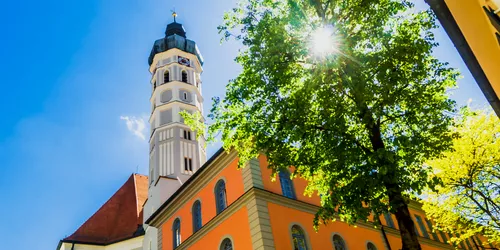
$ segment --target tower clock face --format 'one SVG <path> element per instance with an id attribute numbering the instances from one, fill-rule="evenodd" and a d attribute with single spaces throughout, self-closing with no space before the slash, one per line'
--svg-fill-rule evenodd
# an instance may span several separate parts
<path id="1" fill-rule="evenodd" d="M 178 63 L 185 66 L 190 66 L 190 61 L 189 59 L 184 57 L 178 56 Z"/>

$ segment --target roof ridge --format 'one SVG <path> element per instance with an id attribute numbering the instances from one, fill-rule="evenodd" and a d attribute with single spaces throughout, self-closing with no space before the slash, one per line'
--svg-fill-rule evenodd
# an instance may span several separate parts
<path id="1" fill-rule="evenodd" d="M 139 217 L 140 211 L 138 209 L 138 203 L 139 205 L 138 196 L 137 187 L 136 176 L 140 174 L 135 173 L 131 176 L 133 176 L 134 186 L 134 193 L 135 201 L 136 213 L 137 217 Z"/>

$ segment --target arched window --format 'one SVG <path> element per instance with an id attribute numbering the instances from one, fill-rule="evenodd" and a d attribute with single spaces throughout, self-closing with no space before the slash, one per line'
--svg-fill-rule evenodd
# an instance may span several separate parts
<path id="1" fill-rule="evenodd" d="M 279 173 L 279 175 L 281 186 L 282 192 L 284 196 L 289 198 L 296 199 L 292 180 L 290 178 L 290 174 L 289 172 L 285 170 L 281 170 Z"/>
<path id="2" fill-rule="evenodd" d="M 225 238 L 222 242 L 220 246 L 220 250 L 233 250 L 233 248 L 231 240 L 229 238 Z"/>
<path id="3" fill-rule="evenodd" d="M 299 226 L 295 225 L 291 227 L 291 230 L 293 243 L 294 247 L 293 249 L 296 250 L 306 250 L 308 249 L 304 232 Z"/>
<path id="4" fill-rule="evenodd" d="M 182 82 L 188 83 L 186 82 L 188 82 L 188 77 L 187 72 L 183 70 L 181 74 L 182 76 Z"/>
<path id="5" fill-rule="evenodd" d="M 181 243 L 181 229 L 180 220 L 178 217 L 176 220 L 175 218 L 172 229 L 173 235 L 173 247 L 174 249 L 178 247 Z"/>
<path id="6" fill-rule="evenodd" d="M 168 69 L 166 72 L 165 70 L 164 77 L 164 83 L 170 82 L 170 75 Z"/>
<path id="7" fill-rule="evenodd" d="M 192 208 L 193 226 L 193 233 L 197 231 L 202 227 L 202 223 L 201 204 L 199 200 L 195 201 Z"/>
<path id="8" fill-rule="evenodd" d="M 219 180 L 216 185 L 215 190 L 216 202 L 216 206 L 217 214 L 218 214 L 224 210 L 227 206 L 226 192 L 224 180 Z"/>
<path id="9" fill-rule="evenodd" d="M 337 235 L 334 235 L 333 238 L 334 249 L 337 250 L 347 250 L 346 245 L 344 241 L 341 236 Z"/>
<path id="10" fill-rule="evenodd" d="M 367 245 L 367 250 L 377 250 L 376 246 L 372 243 L 370 242 L 368 242 Z"/>

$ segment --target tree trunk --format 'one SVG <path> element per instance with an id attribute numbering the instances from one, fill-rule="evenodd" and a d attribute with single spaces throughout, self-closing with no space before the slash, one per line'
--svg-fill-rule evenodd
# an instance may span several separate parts
<path id="1" fill-rule="evenodd" d="M 394 185 L 386 185 L 388 192 L 389 200 L 391 204 L 393 204 L 396 209 L 395 214 L 398 224 L 402 241 L 402 250 L 421 250 L 421 248 L 417 236 L 415 225 L 413 221 L 406 202 L 400 190 Z"/>
<path id="2" fill-rule="evenodd" d="M 417 237 L 415 225 L 413 221 L 406 202 L 402 194 L 402 192 L 398 184 L 390 181 L 386 180 L 385 185 L 391 206 L 396 209 L 395 214 L 398 224 L 402 241 L 402 250 L 421 250 L 421 248 Z M 363 102 L 362 111 L 360 117 L 365 120 L 366 127 L 370 133 L 370 139 L 374 152 L 385 148 L 380 127 L 380 119 L 375 121 L 372 114 L 366 115 L 369 111 L 369 108 Z M 379 163 L 382 165 L 391 166 L 392 163 L 386 159 L 382 159 Z M 387 176 L 387 180 L 392 180 L 391 176 Z M 391 169 L 398 169 L 395 167 Z"/>

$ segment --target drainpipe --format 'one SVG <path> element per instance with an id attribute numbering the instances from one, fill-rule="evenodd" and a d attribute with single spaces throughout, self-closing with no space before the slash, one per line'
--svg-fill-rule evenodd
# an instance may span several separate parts
<path id="1" fill-rule="evenodd" d="M 72 245 L 71 250 L 74 250 L 75 243 L 73 241 Z"/>
<path id="2" fill-rule="evenodd" d="M 386 234 L 384 228 L 383 224 L 382 226 L 381 224 L 381 231 L 385 242 L 387 247 L 387 250 L 391 250 L 391 247 Z"/>

